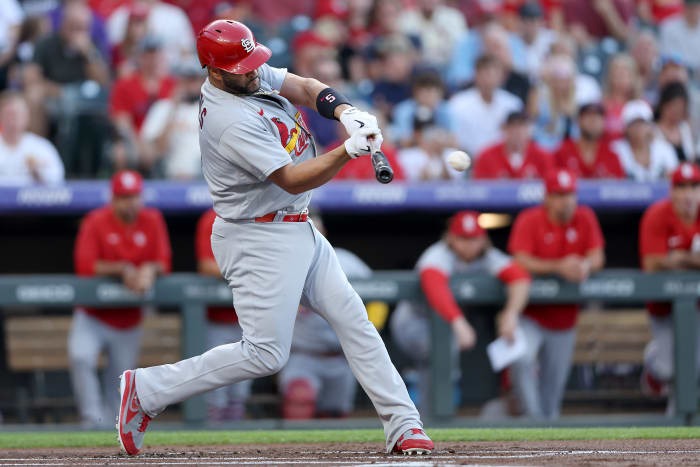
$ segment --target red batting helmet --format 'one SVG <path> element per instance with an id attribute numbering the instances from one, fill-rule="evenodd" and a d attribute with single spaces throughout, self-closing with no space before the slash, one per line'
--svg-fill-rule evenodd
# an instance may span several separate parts
<path id="1" fill-rule="evenodd" d="M 199 60 L 202 66 L 209 66 L 236 74 L 244 74 L 256 69 L 266 62 L 271 56 L 271 51 L 263 45 L 257 43 L 250 29 L 242 23 L 230 20 L 215 20 L 202 28 L 198 34 L 196 44 Z"/>

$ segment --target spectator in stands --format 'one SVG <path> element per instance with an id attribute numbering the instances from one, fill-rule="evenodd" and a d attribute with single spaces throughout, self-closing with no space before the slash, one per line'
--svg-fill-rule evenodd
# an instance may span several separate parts
<path id="1" fill-rule="evenodd" d="M 679 82 L 671 82 L 662 88 L 655 112 L 657 136 L 666 141 L 673 146 L 678 160 L 683 161 L 696 161 L 698 157 L 695 138 L 689 122 L 689 96 L 685 85 Z"/>
<path id="2" fill-rule="evenodd" d="M 634 60 L 628 54 L 619 54 L 612 57 L 608 63 L 608 67 L 604 90 L 603 103 L 606 113 L 606 132 L 612 137 L 616 138 L 622 136 L 624 129 L 624 124 L 622 120 L 622 111 L 626 103 L 632 100 L 640 97 L 640 86 L 639 77 Z"/>
<path id="3" fill-rule="evenodd" d="M 246 380 L 212 391 L 206 395 L 208 408 L 208 420 L 215 422 L 221 422 L 239 420 L 245 417 L 245 404 L 251 392 L 252 380 Z M 207 310 L 206 343 L 209 349 L 232 342 L 241 341 L 242 331 L 234 308 L 230 306 L 226 307 L 219 307 L 209 306 Z M 222 277 L 211 247 L 212 228 L 216 215 L 213 209 L 209 209 L 200 218 L 197 224 L 195 240 L 195 248 L 198 273 L 205 276 L 220 278 Z"/>
<path id="4" fill-rule="evenodd" d="M 640 182 L 647 182 L 667 178 L 678 165 L 678 159 L 672 146 L 666 141 L 656 136 L 653 124 L 653 113 L 650 107 L 645 101 L 635 100 L 627 103 L 623 110 L 623 121 L 625 125 L 625 132 L 624 137 L 613 142 L 611 147 L 618 157 L 627 177 Z"/>
<path id="5" fill-rule="evenodd" d="M 64 168 L 58 152 L 50 142 L 42 137 L 27 131 L 29 120 L 29 110 L 26 102 L 22 95 L 15 91 L 5 91 L 0 96 L 0 185 L 27 185 L 35 183 L 50 184 L 61 183 L 64 178 Z"/>
<path id="6" fill-rule="evenodd" d="M 477 158 L 474 168 L 473 177 L 477 179 L 522 179 L 543 178 L 553 166 L 551 155 L 544 152 L 531 140 L 532 130 L 529 118 L 524 112 L 511 112 L 503 124 L 503 137 L 502 141 L 493 146 L 486 148 Z"/>
<path id="7" fill-rule="evenodd" d="M 91 14 L 90 23 L 90 37 L 93 43 L 103 58 L 109 57 L 109 47 L 104 20 L 97 14 L 94 11 L 90 10 Z M 79 3 L 90 9 L 90 7 L 89 0 L 64 0 L 61 4 L 49 12 L 49 19 L 53 30 L 58 30 L 61 26 L 65 9 L 73 3 Z"/>
<path id="8" fill-rule="evenodd" d="M 429 378 L 427 374 L 431 346 L 430 341 L 430 315 L 433 311 L 450 324 L 454 338 L 452 369 L 458 369 L 459 352 L 473 348 L 476 343 L 477 335 L 457 303 L 449 286 L 450 277 L 454 274 L 469 272 L 498 278 L 506 287 L 506 300 L 502 309 L 496 316 L 496 328 L 499 336 L 512 340 L 519 322 L 519 317 L 528 300 L 530 280 L 529 274 L 508 256 L 493 246 L 486 232 L 479 224 L 479 213 L 472 211 L 459 211 L 449 219 L 446 231 L 440 240 L 423 252 L 415 267 L 420 277 L 421 288 L 428 302 L 401 301 L 392 315 L 390 325 L 394 341 L 422 375 L 420 378 L 418 404 L 424 411 L 429 403 L 428 384 Z M 460 378 L 458 370 L 454 378 Z"/>
<path id="9" fill-rule="evenodd" d="M 454 140 L 448 131 L 438 126 L 430 116 L 426 115 L 422 120 L 419 115 L 414 125 L 415 131 L 415 145 L 399 150 L 398 159 L 400 166 L 408 181 L 446 180 L 464 178 L 464 173 L 453 169 L 447 164 L 447 158 L 454 149 Z"/>
<path id="10" fill-rule="evenodd" d="M 647 209 L 640 224 L 639 237 L 640 256 L 642 267 L 646 272 L 693 270 L 700 269 L 700 170 L 695 164 L 683 163 L 673 172 L 669 199 L 659 200 Z M 675 406 L 670 383 L 674 377 L 673 358 L 673 326 L 671 314 L 671 305 L 667 303 L 649 303 L 646 308 L 650 314 L 652 337 L 644 353 L 644 370 L 642 376 L 642 388 L 645 393 L 658 397 L 669 395 L 667 415 L 674 415 Z M 696 347 L 698 367 L 700 370 L 700 346 Z M 700 333 L 700 328 L 695 332 Z"/>
<path id="11" fill-rule="evenodd" d="M 15 48 L 19 41 L 21 24 L 24 16 L 23 11 L 16 0 L 8 0 L 0 3 L 0 91 L 6 88 L 8 68 L 15 54 Z"/>
<path id="12" fill-rule="evenodd" d="M 625 174 L 617 156 L 610 148 L 610 138 L 605 132 L 605 109 L 601 103 L 588 103 L 579 107 L 577 121 L 579 132 L 579 137 L 565 139 L 554 154 L 554 165 L 558 168 L 567 169 L 573 172 L 578 178 L 624 178 Z"/>
<path id="13" fill-rule="evenodd" d="M 141 156 L 141 166 L 150 172 L 164 172 L 168 179 L 187 180 L 201 177 L 201 157 L 199 147 L 199 122 L 197 117 L 199 110 L 200 89 L 205 79 L 201 66 L 196 58 L 190 56 L 190 59 L 181 61 L 175 68 L 175 75 L 179 80 L 172 97 L 157 101 L 150 107 L 143 124 L 141 135 L 146 150 Z"/>
<path id="14" fill-rule="evenodd" d="M 529 102 L 531 86 L 528 76 L 515 70 L 513 62 L 513 58 L 509 44 L 509 36 L 506 30 L 497 24 L 494 24 L 484 29 L 482 36 L 484 54 L 492 56 L 499 60 L 504 72 L 504 78 L 501 87 L 505 90 L 518 97 L 521 101 L 523 106 L 527 108 Z"/>
<path id="15" fill-rule="evenodd" d="M 522 110 L 522 102 L 514 95 L 500 88 L 504 78 L 503 68 L 501 64 L 495 57 L 484 55 L 476 62 L 475 86 L 453 95 L 448 102 L 450 114 L 453 122 L 453 129 L 459 147 L 468 153 L 474 155 L 479 154 L 481 150 L 497 142 L 500 137 L 500 127 L 510 112 Z"/>
<path id="16" fill-rule="evenodd" d="M 661 69 L 658 76 L 658 86 L 652 98 L 649 102 L 657 103 L 659 99 L 659 91 L 672 82 L 680 82 L 685 85 L 688 92 L 689 102 L 689 122 L 691 126 L 692 132 L 695 137 L 700 137 L 700 88 L 695 81 L 691 81 L 688 69 L 683 61 L 678 54 L 662 55 L 661 64 Z"/>
<path id="17" fill-rule="evenodd" d="M 64 7 L 62 24 L 59 31 L 46 37 L 37 44 L 35 49 L 34 60 L 36 67 L 26 71 L 31 75 L 29 79 L 33 82 L 40 83 L 44 90 L 43 96 L 50 97 L 57 97 L 61 92 L 61 86 L 92 80 L 102 85 L 107 85 L 109 80 L 109 74 L 104 58 L 93 43 L 90 34 L 92 14 L 89 8 L 81 2 L 71 2 Z"/>
<path id="18" fill-rule="evenodd" d="M 173 66 L 183 57 L 194 54 L 195 48 L 195 39 L 191 24 L 188 18 L 181 8 L 164 2 L 160 0 L 136 0 L 124 5 L 114 11 L 108 20 L 107 25 L 108 36 L 112 44 L 120 44 L 126 36 L 130 14 L 133 8 L 145 8 L 147 12 L 147 27 L 148 35 L 157 38 L 162 45 L 166 62 L 169 66 Z"/>
<path id="19" fill-rule="evenodd" d="M 536 111 L 534 137 L 535 141 L 545 150 L 554 151 L 563 140 L 575 134 L 574 122 L 578 106 L 585 102 L 600 101 L 602 96 L 598 84 L 590 77 L 578 74 L 575 62 L 570 56 L 559 54 L 550 56 L 543 66 L 542 77 L 543 81 L 537 91 Z"/>
<path id="20" fill-rule="evenodd" d="M 157 276 L 169 272 L 171 265 L 171 251 L 167 228 L 160 212 L 152 208 L 142 207 L 142 178 L 137 172 L 123 171 L 115 174 L 112 180 L 112 199 L 109 204 L 88 213 L 81 224 L 75 245 L 74 256 L 76 273 L 81 276 L 103 276 L 118 278 L 126 288 L 140 296 L 151 289 Z M 118 412 L 120 396 L 111 387 L 124 370 L 136 366 L 140 349 L 142 332 L 141 325 L 143 311 L 139 308 L 94 308 L 76 306 L 68 344 L 73 389 L 83 425 L 104 428 L 112 424 Z M 105 388 L 113 390 L 102 393 L 97 375 L 98 358 L 103 349 L 108 352 L 108 363 L 104 373 Z"/>
<path id="21" fill-rule="evenodd" d="M 446 79 L 449 86 L 455 89 L 463 87 L 475 79 L 476 66 L 479 56 L 488 55 L 484 45 L 484 35 L 491 30 L 503 30 L 503 26 L 491 19 L 472 29 L 461 38 L 456 44 L 452 58 L 447 71 Z M 526 67 L 525 47 L 520 37 L 514 33 L 507 33 L 508 45 L 514 69 L 522 72 Z"/>
<path id="22" fill-rule="evenodd" d="M 576 174 L 565 169 L 554 169 L 548 173 L 545 181 L 546 193 L 544 203 L 540 206 L 529 208 L 519 214 L 511 231 L 508 248 L 517 262 L 533 275 L 550 274 L 571 282 L 579 283 L 604 267 L 604 241 L 598 221 L 593 211 L 587 207 L 577 205 L 576 184 Z M 535 418 L 554 419 L 558 417 L 575 344 L 575 323 L 579 306 L 571 304 L 557 305 L 529 305 L 524 311 L 520 321 L 520 327 L 524 333 L 527 349 L 525 355 L 510 367 L 514 390 L 526 415 Z"/>
<path id="23" fill-rule="evenodd" d="M 629 53 L 634 59 L 642 98 L 648 101 L 653 101 L 657 88 L 659 53 L 657 40 L 655 34 L 648 30 L 642 30 L 635 35 L 631 41 Z"/>
<path id="24" fill-rule="evenodd" d="M 394 107 L 391 131 L 392 139 L 403 146 L 413 143 L 414 124 L 418 113 L 429 113 L 434 120 L 436 125 L 448 131 L 452 130 L 448 106 L 445 97 L 445 89 L 439 74 L 433 71 L 427 70 L 418 73 L 413 77 L 412 88 L 412 97 L 401 102 Z"/>
<path id="25" fill-rule="evenodd" d="M 411 79 L 413 68 L 416 62 L 415 49 L 409 39 L 400 35 L 394 35 L 380 39 L 377 47 L 381 73 L 376 77 L 374 89 L 371 95 L 374 106 L 386 116 L 390 116 L 395 105 L 411 97 Z"/>
<path id="26" fill-rule="evenodd" d="M 669 19 L 662 24 L 659 29 L 660 47 L 662 54 L 667 54 L 678 53 L 694 72 L 700 71 L 700 53 L 697 46 L 700 42 L 700 0 L 685 0 L 685 5 L 683 14 Z"/>
<path id="27" fill-rule="evenodd" d="M 144 160 L 130 161 L 131 165 L 136 165 L 147 174 L 152 167 L 152 159 L 148 154 L 148 149 L 144 144 L 140 134 L 141 127 L 152 104 L 159 99 L 166 99 L 171 97 L 177 84 L 175 79 L 168 74 L 167 65 L 162 54 L 161 42 L 156 38 L 148 35 L 140 45 L 139 68 L 135 73 L 121 78 L 114 83 L 110 100 L 110 113 L 112 121 L 121 135 L 131 141 L 136 148 L 138 157 L 145 155 Z"/>
<path id="28" fill-rule="evenodd" d="M 446 5 L 443 0 L 418 0 L 416 8 L 408 9 L 403 12 L 398 19 L 400 31 L 409 36 L 417 36 L 420 40 L 421 46 L 422 62 L 443 69 L 447 66 L 451 58 L 455 44 L 467 31 L 467 26 L 463 15 L 458 10 Z"/>
<path id="29" fill-rule="evenodd" d="M 335 52 L 331 43 L 313 30 L 307 30 L 296 35 L 291 45 L 294 56 L 293 71 L 297 75 L 306 77 L 312 76 L 314 64 L 326 58 L 334 58 Z"/>
<path id="30" fill-rule="evenodd" d="M 523 71 L 529 75 L 531 79 L 538 79 L 541 65 L 544 61 L 555 39 L 554 32 L 544 26 L 543 15 L 542 9 L 538 2 L 527 1 L 519 9 L 520 26 L 519 33 L 525 48 L 525 68 Z"/>
<path id="31" fill-rule="evenodd" d="M 286 419 L 332 418 L 347 416 L 354 408 L 357 383 L 344 356 L 336 334 L 333 329 L 323 317 L 302 305 L 299 309 L 294 326 L 289 360 L 279 374 L 279 387 L 283 397 L 282 416 Z M 369 279 L 373 272 L 359 257 L 350 251 L 340 248 L 335 248 L 339 264 L 349 279 Z M 386 304 L 379 302 L 371 302 L 366 305 L 370 320 L 379 331 L 384 326 L 388 310 Z M 316 213 L 312 216 L 315 227 L 325 236 L 326 232 L 321 217 Z"/>
<path id="32" fill-rule="evenodd" d="M 138 67 L 138 58 L 140 54 L 140 48 L 142 41 L 147 37 L 147 24 L 148 10 L 142 4 L 136 4 L 130 9 L 126 31 L 123 40 L 114 46 L 111 52 L 111 65 L 117 79 L 135 72 Z"/>

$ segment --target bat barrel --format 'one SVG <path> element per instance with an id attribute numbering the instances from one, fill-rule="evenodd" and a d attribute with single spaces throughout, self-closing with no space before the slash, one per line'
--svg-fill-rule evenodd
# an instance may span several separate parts
<path id="1" fill-rule="evenodd" d="M 394 176 L 394 173 L 392 168 L 383 152 L 377 150 L 371 157 L 371 161 L 375 171 L 375 175 L 377 180 L 381 183 L 386 184 L 392 181 Z"/>

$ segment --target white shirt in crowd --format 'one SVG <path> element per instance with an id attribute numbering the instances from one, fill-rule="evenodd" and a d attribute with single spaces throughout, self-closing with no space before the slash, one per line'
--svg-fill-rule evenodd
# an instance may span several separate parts
<path id="1" fill-rule="evenodd" d="M 459 147 L 464 150 L 473 157 L 480 153 L 482 149 L 498 142 L 501 136 L 501 125 L 510 113 L 522 110 L 522 102 L 518 97 L 502 89 L 497 89 L 494 93 L 490 103 L 485 102 L 477 89 L 473 87 L 455 94 L 448 102 L 449 110 L 454 123 L 455 135 Z"/>
<path id="2" fill-rule="evenodd" d="M 650 150 L 650 162 L 648 167 L 643 166 L 637 162 L 628 141 L 625 138 L 616 140 L 612 143 L 611 148 L 617 155 L 626 174 L 627 178 L 640 182 L 647 182 L 664 179 L 677 167 L 679 163 L 674 148 L 667 142 L 659 138 L 655 138 L 651 143 Z"/>
<path id="3" fill-rule="evenodd" d="M 443 5 L 437 5 L 430 18 L 426 18 L 419 9 L 410 9 L 401 14 L 398 21 L 400 30 L 406 34 L 420 36 L 423 60 L 429 63 L 441 66 L 447 65 L 452 56 L 453 49 L 458 40 L 467 33 L 467 26 L 463 15 L 454 8 Z"/>
<path id="4" fill-rule="evenodd" d="M 55 184 L 64 181 L 64 167 L 59 155 L 52 143 L 40 136 L 27 132 L 21 138 L 16 146 L 8 146 L 0 135 L 0 185 L 29 185 L 37 182 L 33 177 L 29 167 L 28 159 L 34 159 L 40 176 L 40 183 Z"/>
<path id="5" fill-rule="evenodd" d="M 700 70 L 700 55 L 698 52 L 698 44 L 700 44 L 700 22 L 693 28 L 689 27 L 683 15 L 679 15 L 663 22 L 659 28 L 660 50 L 662 54 L 680 54 L 687 64 L 696 71 Z"/>
<path id="6" fill-rule="evenodd" d="M 170 66 L 176 65 L 182 56 L 194 54 L 195 49 L 195 39 L 191 24 L 186 14 L 179 7 L 161 2 L 152 4 L 147 20 L 147 29 L 149 34 L 163 41 L 163 49 L 168 60 Z M 108 37 L 111 44 L 120 44 L 125 38 L 131 8 L 127 5 L 119 8 L 111 14 L 106 24 Z"/>
<path id="7" fill-rule="evenodd" d="M 24 16 L 23 12 L 17 0 L 0 0 L 0 54 L 4 53 L 6 48 L 9 46 L 9 36 L 8 32 L 11 28 L 20 26 Z"/>
<path id="8" fill-rule="evenodd" d="M 539 77 L 541 66 L 550 50 L 552 44 L 556 39 L 555 33 L 551 30 L 542 27 L 538 32 L 533 43 L 529 44 L 523 41 L 525 50 L 525 72 L 534 80 L 540 79 Z"/>
<path id="9" fill-rule="evenodd" d="M 431 157 L 425 150 L 420 147 L 410 147 L 398 151 L 398 160 L 407 181 L 422 181 L 421 176 L 427 168 L 428 180 L 441 179 L 445 167 L 450 179 L 464 178 L 464 172 L 460 172 L 454 169 L 446 162 L 449 155 L 454 149 L 447 149 L 443 151 L 441 158 Z"/>
<path id="10" fill-rule="evenodd" d="M 166 177 L 173 179 L 186 179 L 199 178 L 201 174 L 201 162 L 199 142 L 198 119 L 198 102 L 190 103 L 176 103 L 170 99 L 162 99 L 153 104 L 148 112 L 141 130 L 141 136 L 147 141 L 153 142 L 161 136 L 170 124 L 172 126 L 169 136 L 169 143 L 165 163 Z"/>

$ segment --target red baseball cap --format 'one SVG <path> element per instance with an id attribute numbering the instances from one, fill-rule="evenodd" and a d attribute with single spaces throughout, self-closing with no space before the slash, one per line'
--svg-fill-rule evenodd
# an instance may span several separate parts
<path id="1" fill-rule="evenodd" d="M 455 213 L 450 219 L 448 225 L 448 232 L 457 236 L 465 238 L 474 238 L 486 235 L 486 231 L 478 223 L 479 212 L 466 210 Z"/>
<path id="2" fill-rule="evenodd" d="M 679 165 L 676 170 L 672 173 L 671 180 L 673 186 L 680 184 L 689 183 L 700 183 L 700 168 L 696 165 L 692 163 L 684 162 Z"/>
<path id="3" fill-rule="evenodd" d="M 139 173 L 131 170 L 123 170 L 114 174 L 111 181 L 112 192 L 113 196 L 126 196 L 137 195 L 141 193 L 143 188 L 143 179 Z"/>
<path id="4" fill-rule="evenodd" d="M 571 171 L 567 169 L 553 169 L 546 174 L 545 181 L 546 193 L 574 193 L 577 189 L 577 179 L 575 174 Z"/>

